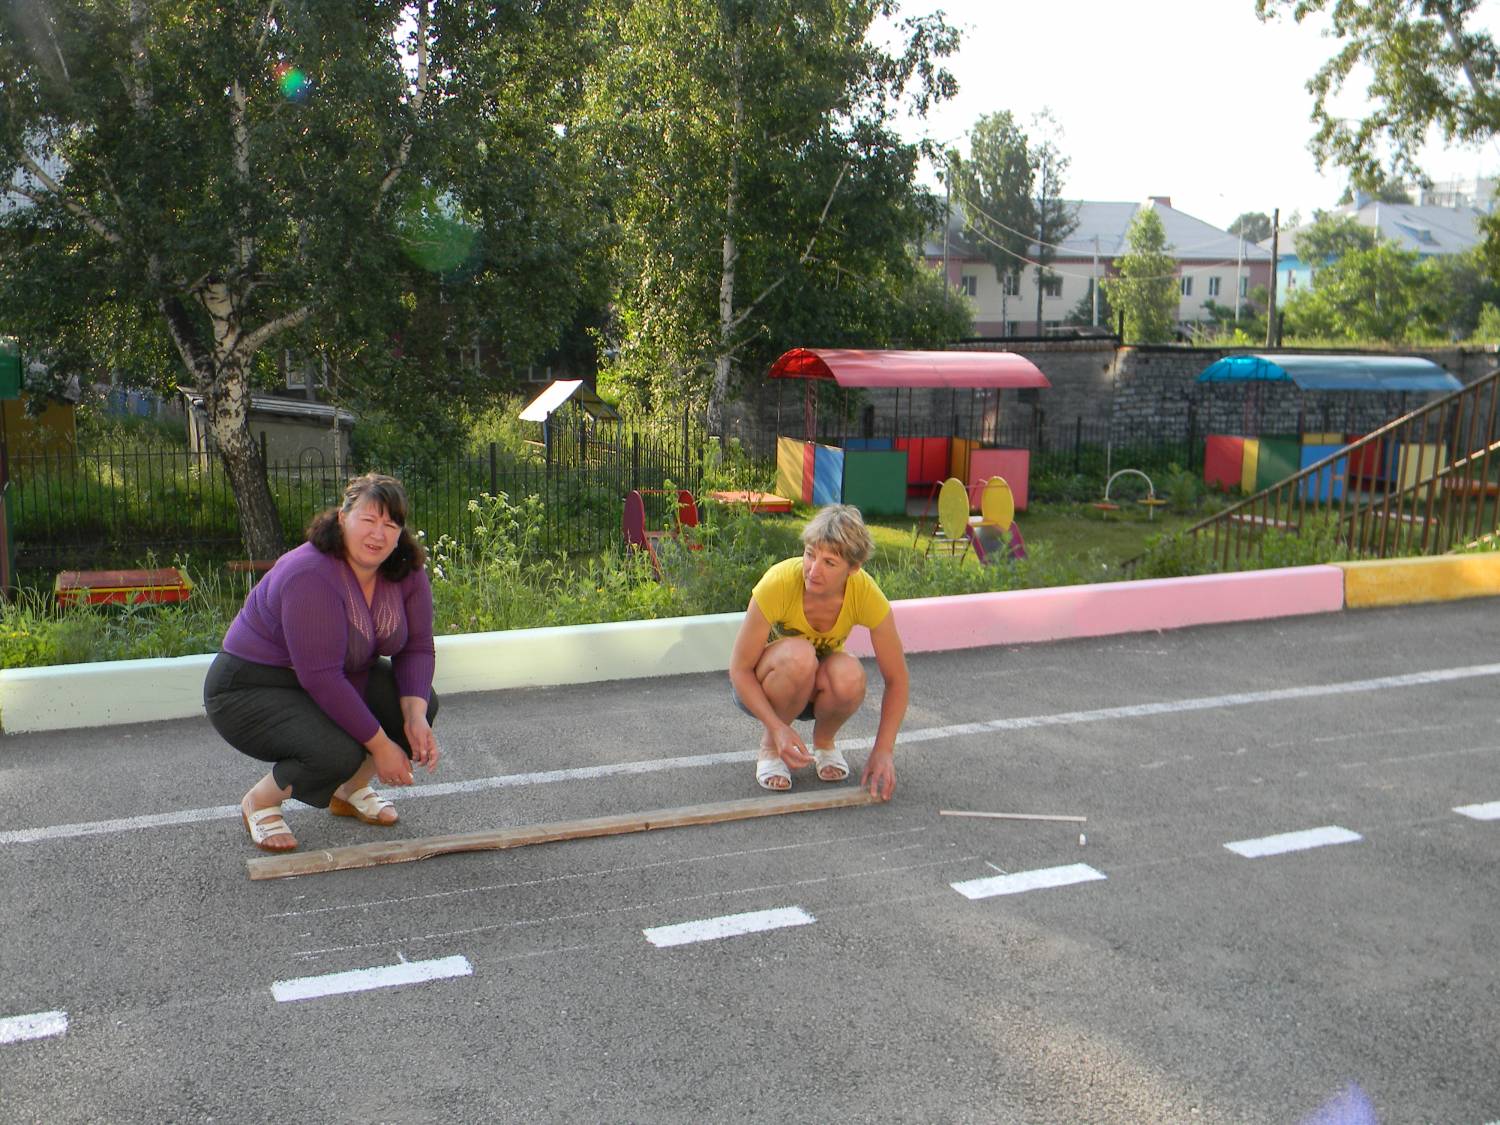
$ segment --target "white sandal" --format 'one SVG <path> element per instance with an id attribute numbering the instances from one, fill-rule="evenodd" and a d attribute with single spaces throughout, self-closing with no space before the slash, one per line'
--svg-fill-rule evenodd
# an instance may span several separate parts
<path id="1" fill-rule="evenodd" d="M 288 852 L 296 849 L 297 843 L 282 815 L 280 804 L 247 813 L 242 809 L 242 819 L 255 846 L 265 851 L 275 853 Z M 289 846 L 273 846 L 266 841 L 278 836 L 285 836 L 293 840 Z"/>
<path id="2" fill-rule="evenodd" d="M 334 795 L 330 800 L 329 810 L 334 816 L 353 817 L 367 824 L 385 827 L 397 824 L 399 817 L 387 821 L 379 819 L 379 813 L 388 808 L 394 809 L 393 803 L 367 785 L 352 793 L 347 800 Z"/>
<path id="3" fill-rule="evenodd" d="M 791 774 L 786 764 L 778 755 L 770 757 L 761 757 L 757 759 L 756 780 L 762 788 L 776 792 L 785 792 L 791 788 Z M 782 779 L 787 784 L 781 785 L 771 784 L 772 779 Z"/>
<path id="4" fill-rule="evenodd" d="M 820 780 L 830 783 L 844 781 L 850 774 L 848 763 L 838 748 L 825 748 L 812 747 L 811 751 L 814 761 L 816 774 Z M 823 775 L 823 770 L 830 768 L 838 770 L 837 776 L 827 777 Z"/>

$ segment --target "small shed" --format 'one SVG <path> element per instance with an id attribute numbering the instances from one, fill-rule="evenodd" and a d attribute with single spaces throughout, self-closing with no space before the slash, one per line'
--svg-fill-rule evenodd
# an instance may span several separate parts
<path id="1" fill-rule="evenodd" d="M 568 403 L 573 403 L 595 421 L 619 421 L 619 415 L 595 390 L 582 380 L 560 380 L 552 382 L 518 414 L 521 420 L 546 423 L 551 415 Z"/>
<path id="2" fill-rule="evenodd" d="M 250 432 L 261 443 L 267 463 L 344 465 L 350 457 L 350 440 L 357 416 L 332 404 L 284 396 L 253 394 L 248 419 Z M 208 426 L 203 394 L 192 388 L 181 388 L 187 404 L 189 450 L 199 454 L 208 454 L 216 451 Z"/>
<path id="3" fill-rule="evenodd" d="M 1030 450 L 985 444 L 976 434 L 972 424 L 974 391 L 1047 388 L 1051 382 L 1028 358 L 1012 352 L 879 350 L 799 348 L 784 353 L 770 367 L 769 378 L 806 380 L 803 437 L 777 436 L 777 493 L 812 505 L 844 500 L 874 514 L 904 514 L 909 496 L 927 496 L 938 482 L 952 475 L 972 486 L 996 475 L 1009 482 L 1019 510 L 1026 508 Z M 968 391 L 970 427 L 966 433 L 917 434 L 910 408 L 905 432 L 902 428 L 898 393 L 890 437 L 844 437 L 837 446 L 816 442 L 816 382 L 831 381 L 843 388 L 884 388 L 908 391 L 927 390 Z M 952 411 L 953 430 L 959 430 L 960 411 Z"/>
<path id="4" fill-rule="evenodd" d="M 1449 393 L 1462 389 L 1461 381 L 1431 360 L 1414 356 L 1294 354 L 1234 354 L 1217 360 L 1198 375 L 1197 382 L 1207 384 L 1290 384 L 1300 391 L 1372 393 Z M 1300 422 L 1298 434 L 1247 436 L 1209 433 L 1204 446 L 1204 479 L 1210 486 L 1254 493 L 1330 456 L 1363 435 L 1346 431 L 1307 432 Z M 1413 478 L 1444 453 L 1441 443 L 1365 446 L 1353 464 L 1341 458 L 1303 488 L 1310 498 L 1322 501 L 1341 499 L 1346 484 Z"/>

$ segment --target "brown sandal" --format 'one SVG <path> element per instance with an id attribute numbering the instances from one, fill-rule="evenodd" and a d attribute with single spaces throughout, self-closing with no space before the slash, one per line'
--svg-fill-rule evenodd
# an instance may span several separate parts
<path id="1" fill-rule="evenodd" d="M 346 800 L 335 795 L 330 799 L 329 810 L 334 816 L 353 817 L 366 824 L 384 827 L 388 827 L 398 823 L 399 817 L 387 821 L 379 819 L 379 813 L 387 808 L 394 809 L 394 805 L 367 785 L 350 794 L 350 799 Z"/>

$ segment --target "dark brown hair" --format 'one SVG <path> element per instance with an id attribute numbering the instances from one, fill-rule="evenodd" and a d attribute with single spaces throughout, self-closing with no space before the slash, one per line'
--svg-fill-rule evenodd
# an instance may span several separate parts
<path id="1" fill-rule="evenodd" d="M 313 517 L 306 530 L 306 540 L 324 553 L 345 558 L 345 548 L 338 515 L 348 512 L 366 500 L 376 503 L 401 530 L 396 547 L 381 565 L 377 573 L 390 580 L 398 582 L 425 565 L 425 550 L 407 527 L 408 503 L 403 487 L 395 478 L 377 473 L 368 473 L 348 481 L 340 507 L 326 509 Z"/>

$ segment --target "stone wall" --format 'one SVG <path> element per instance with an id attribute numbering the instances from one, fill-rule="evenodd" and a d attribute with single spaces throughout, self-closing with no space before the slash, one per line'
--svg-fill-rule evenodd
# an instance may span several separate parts
<path id="1" fill-rule="evenodd" d="M 1051 387 L 1038 391 L 845 391 L 827 383 L 817 387 L 816 437 L 835 442 L 845 436 L 957 434 L 1005 444 L 1022 443 L 1038 426 L 1056 435 L 1069 435 L 1077 425 L 1090 435 L 1111 424 L 1116 433 L 1171 435 L 1226 433 L 1250 436 L 1319 431 L 1366 433 L 1439 395 L 1300 392 L 1290 384 L 1199 384 L 1196 377 L 1213 362 L 1232 352 L 1274 354 L 1276 349 L 1209 349 L 1183 345 L 1123 346 L 1110 337 L 1078 340 L 976 341 L 955 346 L 967 350 L 1009 351 L 1027 357 L 1048 377 Z M 727 429 L 760 457 L 772 454 L 775 433 L 804 436 L 804 384 L 801 380 L 762 380 L 726 411 Z M 1468 384 L 1500 366 L 1499 348 L 1489 347 L 1414 349 L 1398 353 L 1329 353 L 1334 354 L 1406 354 L 1430 359 Z"/>

